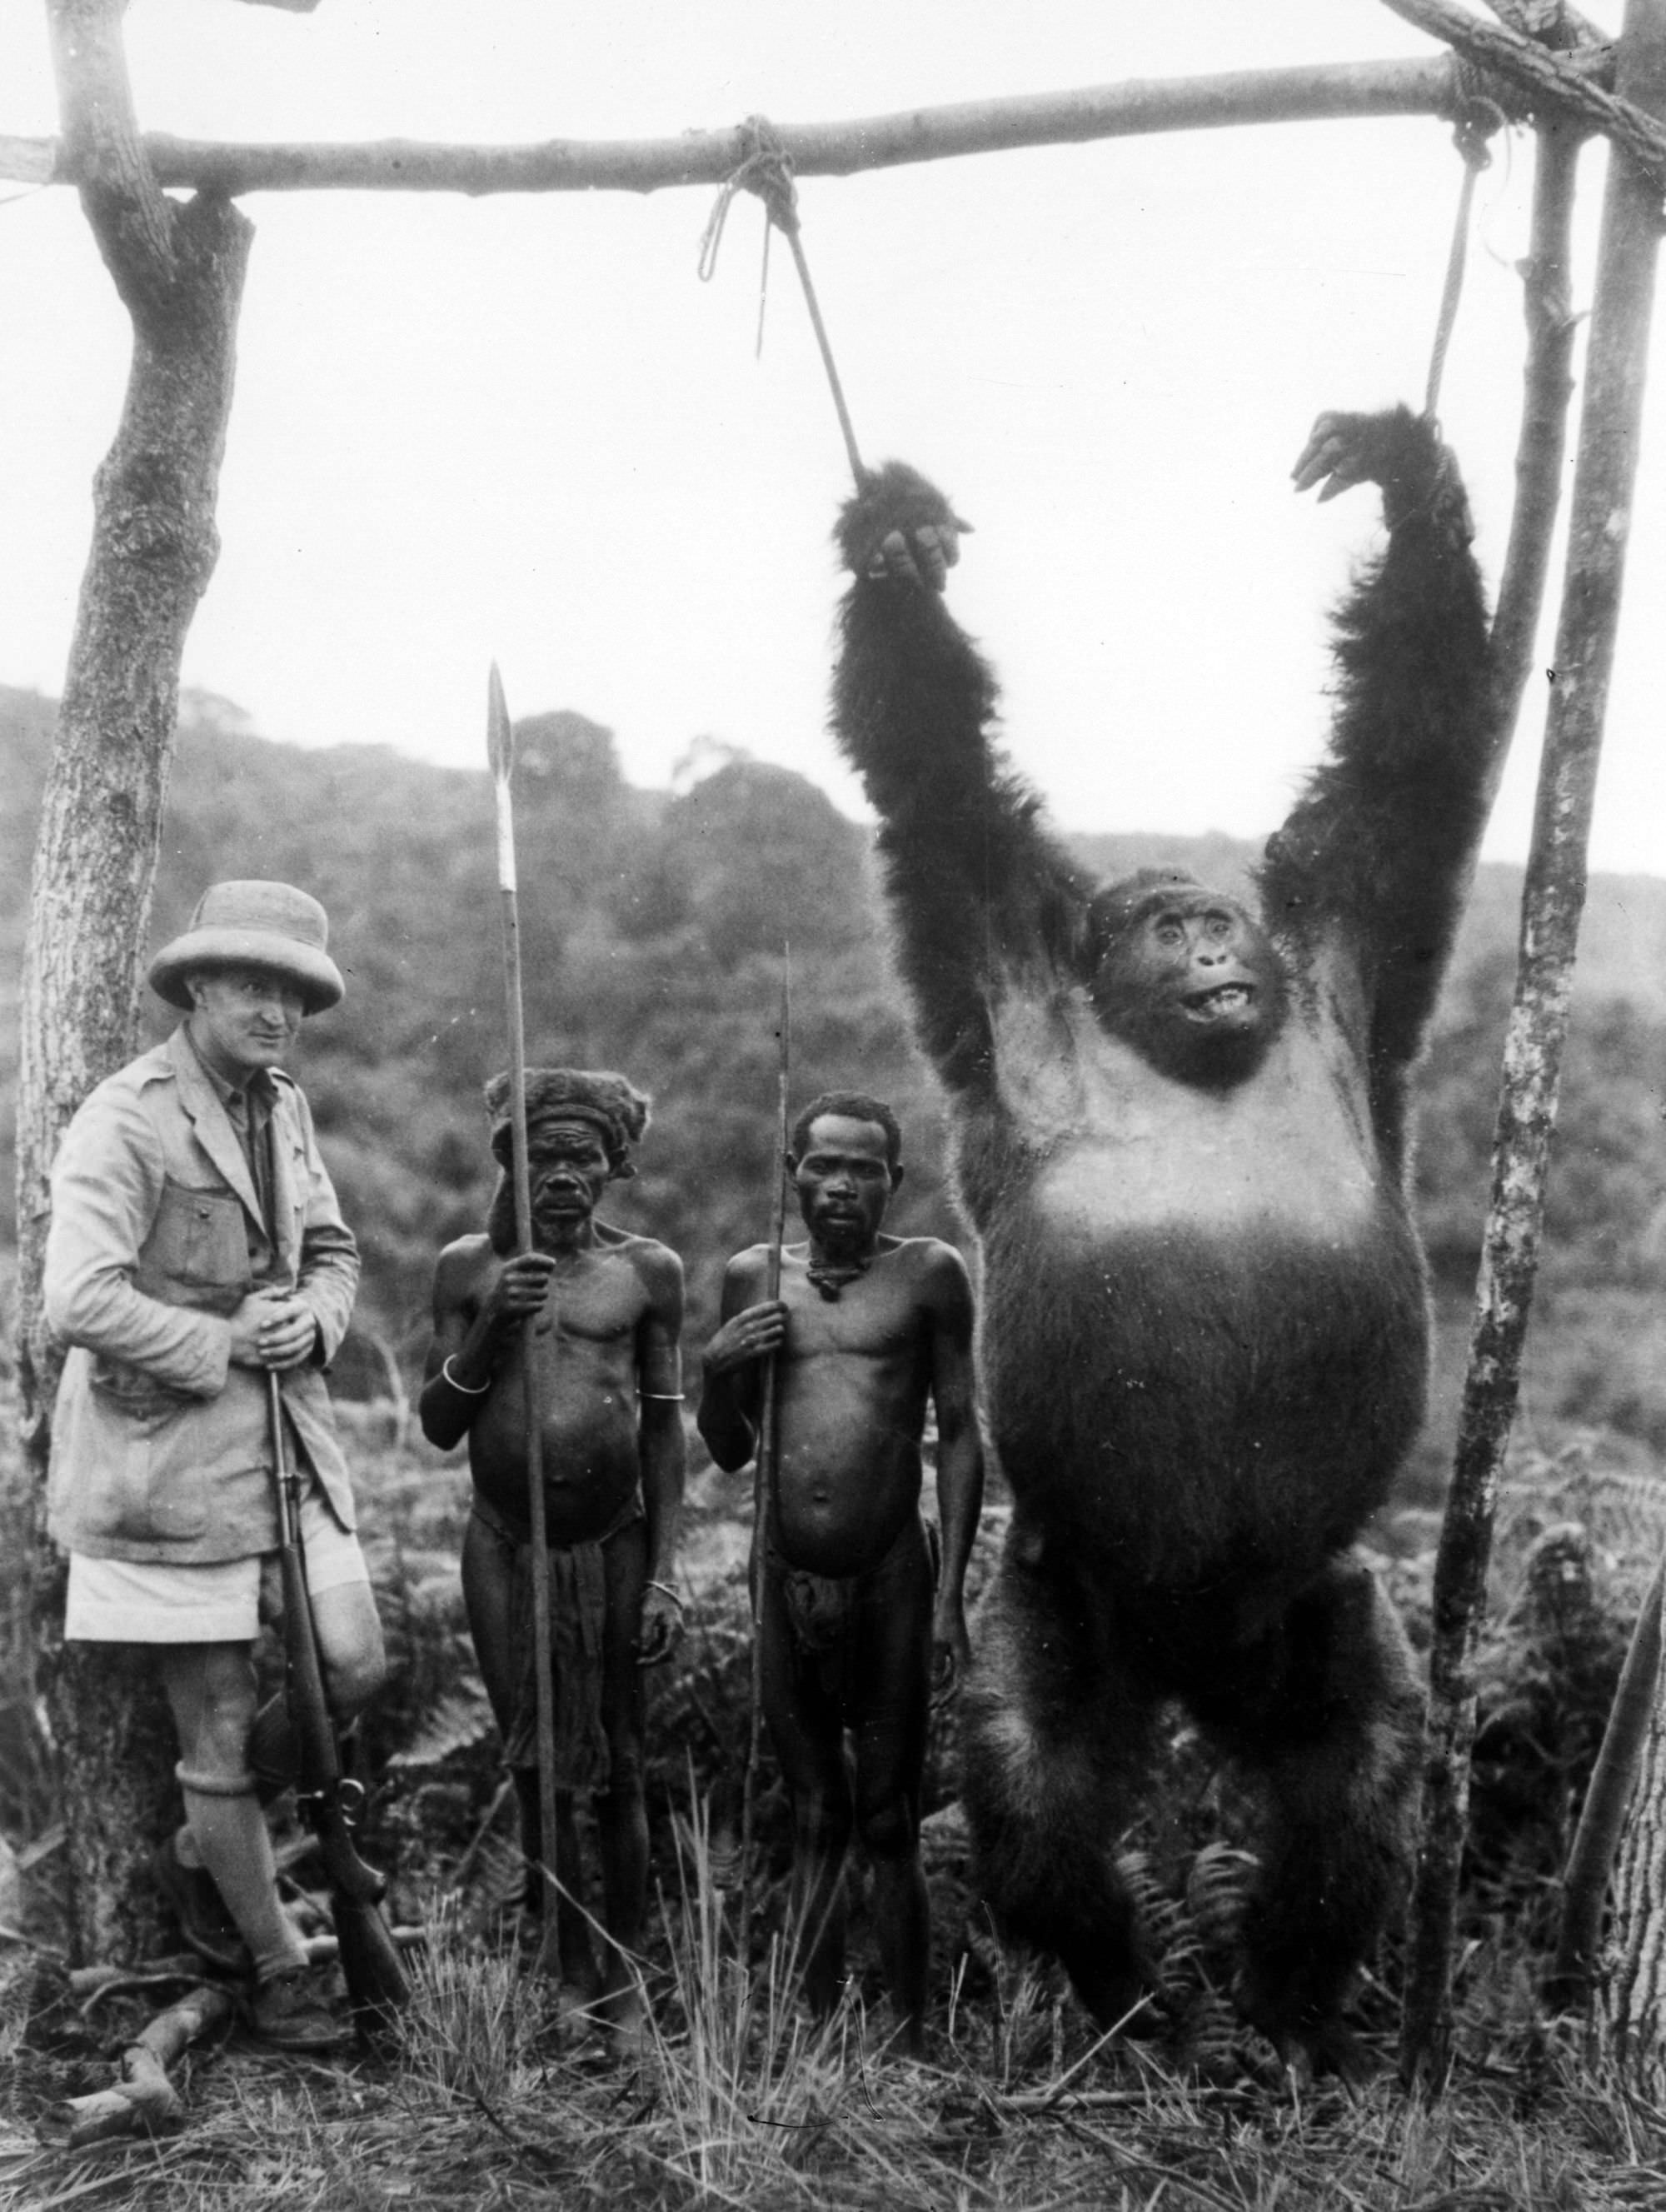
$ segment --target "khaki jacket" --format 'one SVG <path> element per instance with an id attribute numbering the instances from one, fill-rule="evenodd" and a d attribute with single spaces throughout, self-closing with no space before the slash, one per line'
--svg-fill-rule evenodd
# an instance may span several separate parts
<path id="1" fill-rule="evenodd" d="M 54 1164 L 44 1285 L 46 1320 L 70 1350 L 56 1401 L 48 1492 L 48 1529 L 59 1544 L 92 1557 L 198 1565 L 272 1550 L 278 1542 L 264 1370 L 229 1364 L 229 1317 L 250 1291 L 271 1283 L 306 1300 L 319 1323 L 321 1361 L 283 1376 L 284 1401 L 296 1438 L 344 1528 L 356 1525 L 351 1492 L 322 1373 L 346 1332 L 360 1268 L 357 1252 L 318 1151 L 305 1098 L 291 1079 L 275 1070 L 272 1134 L 274 1244 L 269 1238 L 240 1139 L 183 1029 L 97 1086 L 70 1123 Z"/>

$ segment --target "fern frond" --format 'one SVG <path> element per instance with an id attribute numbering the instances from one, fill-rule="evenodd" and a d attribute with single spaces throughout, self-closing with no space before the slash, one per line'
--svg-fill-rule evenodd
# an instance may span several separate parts
<path id="1" fill-rule="evenodd" d="M 495 1723 L 489 1705 L 482 1692 L 466 1690 L 443 1697 L 422 1723 L 413 1741 L 388 1757 L 387 1767 L 407 1773 L 433 1771 L 458 1753 L 475 1749 L 493 1734 Z"/>

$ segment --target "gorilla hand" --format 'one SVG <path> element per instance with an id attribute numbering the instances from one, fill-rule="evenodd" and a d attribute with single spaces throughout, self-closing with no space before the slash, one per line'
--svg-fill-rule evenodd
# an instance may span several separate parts
<path id="1" fill-rule="evenodd" d="M 893 462 L 872 474 L 842 511 L 836 535 L 844 564 L 856 574 L 875 580 L 901 582 L 941 593 L 948 571 L 959 559 L 959 535 L 971 528 L 927 481 L 908 465 Z"/>
<path id="2" fill-rule="evenodd" d="M 914 533 L 912 542 L 899 531 L 890 532 L 870 557 L 865 573 L 877 581 L 903 580 L 941 592 L 945 587 L 947 568 L 958 561 L 958 548 L 956 532 L 947 526 L 924 526 Z"/>
<path id="3" fill-rule="evenodd" d="M 1291 474 L 1298 493 L 1319 485 L 1319 500 L 1325 502 L 1361 482 L 1374 482 L 1383 488 L 1385 518 L 1391 531 L 1413 515 L 1441 510 L 1466 542 L 1472 534 L 1463 489 L 1450 453 L 1441 442 L 1432 421 L 1402 406 L 1374 413 L 1324 412 L 1318 416 Z"/>

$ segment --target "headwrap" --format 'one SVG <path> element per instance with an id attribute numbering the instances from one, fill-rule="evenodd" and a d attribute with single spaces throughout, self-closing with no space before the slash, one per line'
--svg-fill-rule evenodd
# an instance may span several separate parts
<path id="1" fill-rule="evenodd" d="M 612 1072 L 551 1068 L 528 1069 L 526 1073 L 526 1104 L 529 1152 L 538 1150 L 540 1129 L 558 1122 L 578 1120 L 592 1123 L 601 1133 L 614 1179 L 629 1179 L 635 1173 L 628 1154 L 649 1126 L 650 1100 L 620 1074 Z M 511 1078 L 508 1072 L 495 1075 L 485 1086 L 485 1102 L 492 1115 L 490 1150 L 507 1170 L 512 1156 Z"/>

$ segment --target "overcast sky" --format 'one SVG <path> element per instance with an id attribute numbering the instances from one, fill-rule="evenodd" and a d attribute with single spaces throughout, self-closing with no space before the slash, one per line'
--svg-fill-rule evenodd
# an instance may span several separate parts
<path id="1" fill-rule="evenodd" d="M 612 727 L 632 780 L 659 784 L 702 735 L 801 769 L 856 807 L 823 726 L 836 574 L 827 539 L 847 462 L 787 254 L 775 254 L 763 358 L 753 359 L 762 212 L 738 202 L 714 282 L 696 279 L 712 193 L 627 195 L 262 194 L 242 203 L 256 225 L 220 507 L 223 552 L 186 647 L 185 681 L 235 700 L 265 734 L 307 744 L 372 740 L 454 765 L 483 765 L 485 670 L 498 659 L 514 714 L 574 707 Z M 1377 520 L 1368 492 L 1320 507 L 1292 494 L 1287 470 L 1317 410 L 1420 398 L 1462 169 L 1444 125 L 1418 119 L 1258 128 L 984 156 L 802 185 L 803 234 L 866 456 L 906 456 L 944 484 L 977 526 L 952 590 L 1004 675 L 1009 744 L 1067 827 L 1262 834 L 1275 824 L 1323 736 L 1323 613 Z M 753 112 L 787 124 L 1151 76 L 1434 52 L 1377 0 L 848 0 L 818 7 L 764 0 L 325 0 L 311 16 L 213 0 L 133 0 L 126 40 L 143 126 L 225 139 L 631 137 L 730 126 Z M 119 417 L 129 328 L 70 191 L 22 192 L 0 209 L 0 682 L 59 689 L 90 525 L 90 481 Z M 1531 143 L 1517 133 L 1481 183 L 1468 291 L 1447 373 L 1442 418 L 1470 478 L 1489 574 L 1501 563 L 1518 406 Z M 1666 370 L 1657 364 L 1594 846 L 1600 866 L 1664 869 Z M 0 12 L 0 134 L 56 127 L 41 5 L 9 0 Z M 1487 850 L 1524 854 L 1544 693 L 1535 685 Z M 1588 305 L 1602 158 L 1586 155 L 1578 304 Z"/>

